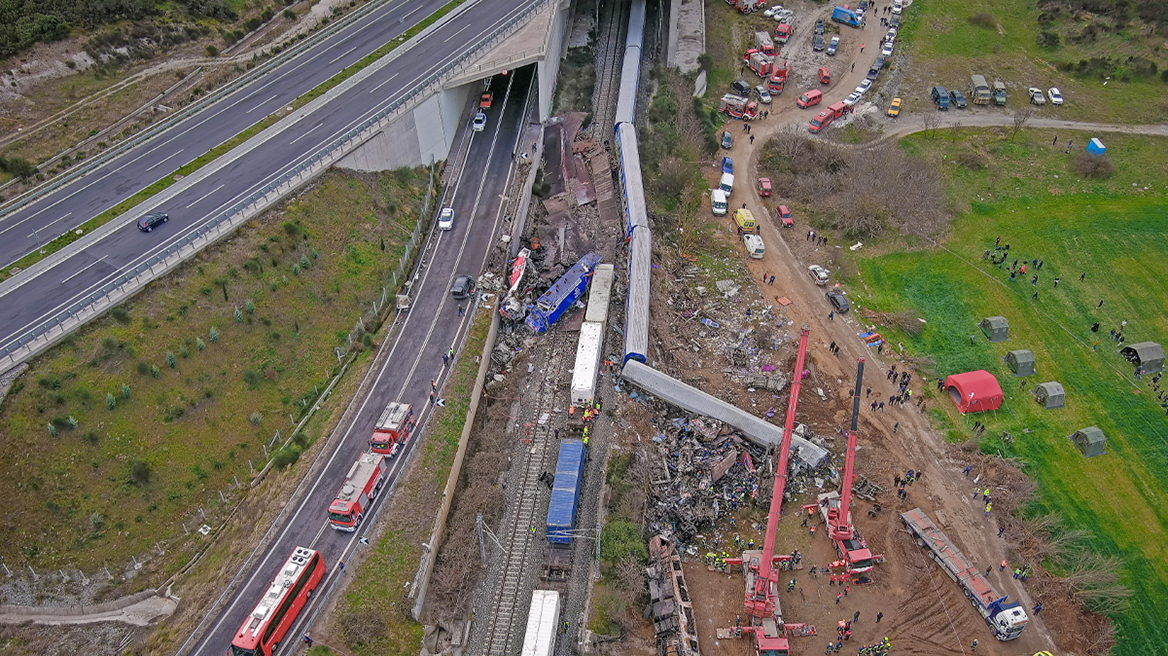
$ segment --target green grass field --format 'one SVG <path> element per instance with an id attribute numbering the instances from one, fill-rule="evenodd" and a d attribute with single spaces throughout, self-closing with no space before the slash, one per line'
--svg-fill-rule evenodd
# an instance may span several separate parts
<path id="1" fill-rule="evenodd" d="M 216 524 L 237 497 L 235 479 L 245 486 L 250 479 L 249 460 L 259 469 L 267 461 L 263 448 L 279 429 L 286 440 L 293 417 L 299 418 L 338 367 L 333 346 L 347 346 L 347 334 L 387 281 L 417 220 L 428 183 L 427 171 L 419 169 L 360 177 L 330 172 L 304 194 L 248 224 L 227 241 L 207 251 L 34 362 L 0 408 L 0 492 L 9 502 L 0 519 L 4 539 L 0 556 L 14 568 L 27 563 L 40 570 L 72 566 L 91 572 L 107 563 L 111 570 L 160 543 L 175 562 L 194 544 L 180 525 L 193 532 L 201 523 Z M 308 431 L 310 440 L 321 427 L 312 423 Z"/>
<path id="2" fill-rule="evenodd" d="M 1160 654 L 1168 640 L 1168 509 L 1163 500 L 1168 492 L 1168 417 L 1157 401 L 1150 375 L 1136 382 L 1133 367 L 1120 356 L 1108 332 L 1128 320 L 1124 335 L 1128 344 L 1148 340 L 1168 344 L 1168 279 L 1160 272 L 1168 256 L 1168 172 L 1165 140 L 1117 137 L 1106 139 L 1117 168 L 1114 178 L 1100 183 L 1078 179 L 1061 149 L 1050 149 L 1050 133 L 1027 132 L 1013 145 L 994 133 L 965 131 L 961 140 L 916 136 L 902 141 L 903 148 L 928 160 L 945 162 L 949 196 L 959 215 L 942 247 L 903 252 L 899 244 L 877 244 L 859 260 L 859 275 L 850 281 L 850 293 L 871 297 L 866 304 L 879 311 L 911 309 L 928 322 L 919 338 L 881 327 L 892 343 L 903 342 L 909 354 L 935 360 L 936 377 L 983 368 L 996 375 L 1007 397 L 1000 411 L 962 417 L 947 400 L 932 406 L 934 419 L 954 439 L 966 439 L 976 419 L 988 424 L 981 450 L 1020 457 L 1039 488 L 1032 512 L 1058 512 L 1070 527 L 1090 531 L 1090 549 L 1122 558 L 1122 580 L 1135 592 L 1126 610 L 1114 615 L 1118 655 Z M 1086 459 L 1067 438 L 1076 428 L 1098 425 L 1108 435 L 1107 455 Z M 1046 411 L 1035 403 L 1028 391 L 1045 380 L 1062 382 L 1067 392 L 1066 408 Z M 1037 376 L 1015 379 L 1001 358 L 1013 349 L 1030 349 L 1037 359 Z M 997 314 L 1010 320 L 1010 341 L 990 345 L 981 335 L 975 322 Z M 1004 272 L 981 258 L 999 235 L 1012 248 Z M 1032 264 L 1024 277 L 1008 282 L 1012 259 L 1044 261 L 1037 286 L 1031 286 Z M 992 155 L 989 167 L 975 172 L 953 162 L 970 147 Z M 996 438 L 1004 430 L 1017 437 L 1012 449 Z M 1091 135 L 1060 135 L 1080 143 Z M 1089 331 L 1098 320 L 1100 333 Z"/>
<path id="3" fill-rule="evenodd" d="M 1038 111 L 1042 117 L 1124 123 L 1153 123 L 1168 120 L 1168 85 L 1156 74 L 1145 74 L 1168 66 L 1163 40 L 1134 23 L 1122 29 L 1102 32 L 1092 40 L 1073 41 L 1086 24 L 1065 14 L 1046 26 L 1039 26 L 1040 11 L 1036 3 L 1019 0 L 972 0 L 963 3 L 950 0 L 915 0 L 907 10 L 898 44 L 907 47 L 913 59 L 908 78 L 920 80 L 900 93 L 916 108 L 932 108 L 925 94 L 932 83 L 966 90 L 970 74 L 981 73 L 991 82 L 998 78 L 1008 86 L 1009 108 L 1027 107 L 1026 89 L 1031 86 L 1046 88 L 1057 85 L 1063 93 L 1067 104 L 1057 108 L 1047 106 Z M 1082 75 L 1060 72 L 1058 65 L 1094 59 L 1110 61 L 1108 65 L 1098 64 Z M 1061 34 L 1060 45 L 1050 48 L 1039 47 L 1036 38 L 1041 31 Z M 970 23 L 970 17 L 984 13 L 993 17 L 997 27 L 984 27 Z M 1137 75 L 1128 58 L 1138 58 L 1156 65 Z"/>

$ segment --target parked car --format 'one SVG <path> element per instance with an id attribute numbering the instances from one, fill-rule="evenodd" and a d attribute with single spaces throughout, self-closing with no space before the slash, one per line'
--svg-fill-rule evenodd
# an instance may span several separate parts
<path id="1" fill-rule="evenodd" d="M 863 95 L 855 91 L 850 94 L 843 100 L 844 104 L 850 107 L 854 106 L 861 98 Z"/>
<path id="2" fill-rule="evenodd" d="M 819 79 L 821 84 L 831 84 L 831 78 L 829 70 L 825 67 L 820 67 L 818 70 Z"/>
<path id="3" fill-rule="evenodd" d="M 772 184 L 770 179 L 766 177 L 762 177 L 758 179 L 758 188 L 760 197 L 768 197 L 772 196 Z"/>
<path id="4" fill-rule="evenodd" d="M 826 50 L 826 54 L 830 56 L 834 56 L 837 52 L 838 47 L 840 40 L 840 36 L 833 36 L 830 41 L 828 45 Z"/>
<path id="5" fill-rule="evenodd" d="M 824 38 L 822 34 L 815 34 L 813 38 L 813 49 L 816 51 L 823 51 L 825 48 L 825 42 Z"/>
<path id="6" fill-rule="evenodd" d="M 901 20 L 900 14 L 895 14 L 890 17 L 889 22 L 890 26 L 897 28 L 899 27 Z"/>
<path id="7" fill-rule="evenodd" d="M 733 139 L 731 133 L 728 131 L 723 131 L 721 138 L 720 144 L 723 149 L 731 149 L 733 144 Z"/>
<path id="8" fill-rule="evenodd" d="M 153 228 L 168 221 L 168 217 L 167 213 L 153 212 L 140 217 L 137 223 L 137 227 L 144 232 L 151 232 Z"/>
<path id="9" fill-rule="evenodd" d="M 860 83 L 854 90 L 862 95 L 868 91 L 872 85 L 872 81 L 868 79 L 863 79 Z"/>
<path id="10" fill-rule="evenodd" d="M 1038 88 L 1030 87 L 1028 91 L 1030 102 L 1032 104 L 1040 106 L 1044 105 L 1046 100 L 1043 91 Z"/>
<path id="11" fill-rule="evenodd" d="M 888 116 L 893 117 L 897 117 L 901 111 L 902 105 L 902 99 L 898 97 L 893 99 L 892 100 L 889 107 L 887 111 Z"/>
<path id="12" fill-rule="evenodd" d="M 759 85 L 754 88 L 754 94 L 758 97 L 759 101 L 765 104 L 768 104 L 772 102 L 772 97 L 766 87 L 762 85 Z"/>
<path id="13" fill-rule="evenodd" d="M 442 209 L 439 215 L 437 224 L 438 230 L 451 230 L 454 225 L 454 213 L 452 208 L 448 207 Z"/>
<path id="14" fill-rule="evenodd" d="M 731 87 L 734 93 L 741 96 L 749 96 L 752 86 L 744 80 L 739 79 L 731 82 Z"/>
<path id="15" fill-rule="evenodd" d="M 1052 105 L 1062 105 L 1064 101 L 1059 89 L 1055 87 L 1051 87 L 1047 92 L 1049 100 Z"/>
<path id="16" fill-rule="evenodd" d="M 472 129 L 476 132 L 480 132 L 484 130 L 488 116 L 483 112 L 479 110 L 474 117 L 472 123 Z"/>
<path id="17" fill-rule="evenodd" d="M 847 313 L 849 309 L 849 304 L 845 296 L 837 290 L 833 289 L 826 292 L 825 296 L 832 306 L 835 311 L 841 314 Z"/>
<path id="18" fill-rule="evenodd" d="M 890 28 L 886 34 L 883 40 L 886 42 L 890 42 L 894 41 L 898 32 L 897 28 Z"/>
<path id="19" fill-rule="evenodd" d="M 788 207 L 784 205 L 779 205 L 776 209 L 776 214 L 784 227 L 793 227 L 794 224 L 792 215 Z"/>
<path id="20" fill-rule="evenodd" d="M 823 286 L 828 282 L 830 271 L 819 265 L 815 265 L 813 264 L 808 267 L 810 277 L 814 281 L 816 285 Z"/>
<path id="21" fill-rule="evenodd" d="M 948 92 L 943 86 L 937 85 L 932 88 L 931 93 L 932 99 L 938 110 L 944 111 L 948 110 L 950 101 Z"/>
<path id="22" fill-rule="evenodd" d="M 460 274 L 454 280 L 451 289 L 451 293 L 454 298 L 460 300 L 468 298 L 473 294 L 475 287 L 475 281 L 470 275 Z"/>
<path id="23" fill-rule="evenodd" d="M 902 13 L 903 9 L 903 4 L 902 0 L 894 0 L 892 9 L 892 13 L 894 16 L 898 16 Z"/>
<path id="24" fill-rule="evenodd" d="M 818 35 L 823 35 L 825 31 L 825 25 L 824 20 L 820 19 L 816 21 L 814 28 L 814 33 Z"/>
<path id="25" fill-rule="evenodd" d="M 955 89 L 950 90 L 950 97 L 951 105 L 959 109 L 966 109 L 967 105 L 967 101 L 961 92 Z"/>
<path id="26" fill-rule="evenodd" d="M 881 51 L 881 56 L 886 57 L 891 56 L 893 51 L 894 45 L 893 41 L 884 41 Z"/>

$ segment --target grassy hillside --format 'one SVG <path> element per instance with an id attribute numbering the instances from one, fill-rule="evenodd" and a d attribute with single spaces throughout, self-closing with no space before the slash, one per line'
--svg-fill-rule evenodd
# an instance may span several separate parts
<path id="1" fill-rule="evenodd" d="M 387 281 L 416 222 L 429 181 L 426 170 L 404 170 L 371 178 L 329 173 L 303 196 L 253 221 L 222 245 L 214 247 L 34 362 L 0 409 L 0 494 L 8 501 L 0 516 L 0 556 L 15 569 L 28 562 L 39 571 L 73 565 L 90 572 L 106 563 L 112 569 L 160 544 L 167 551 L 180 551 L 190 543 L 183 530 L 217 522 L 237 496 L 235 478 L 245 485 L 250 479 L 249 461 L 260 468 L 277 429 L 286 440 L 292 417 L 298 419 L 325 386 L 338 361 L 332 348 L 347 345 L 347 334 Z"/>
<path id="2" fill-rule="evenodd" d="M 1062 119 L 1128 123 L 1152 123 L 1168 120 L 1168 78 L 1161 74 L 1168 68 L 1168 52 L 1164 48 L 1163 25 L 1139 19 L 1142 14 L 1152 19 L 1152 13 L 1133 11 L 1120 20 L 1100 11 L 1104 6 L 1129 4 L 1100 2 L 1088 12 L 1076 0 L 1048 0 L 1039 3 L 1022 0 L 972 0 L 966 3 L 949 0 L 915 0 L 906 11 L 900 43 L 913 58 L 902 95 L 914 99 L 912 107 L 922 109 L 932 106 L 925 96 L 929 86 L 940 83 L 950 88 L 967 89 L 970 74 L 979 73 L 1007 84 L 1010 108 L 1027 106 L 1026 88 L 1059 86 L 1066 100 L 1065 106 L 1039 109 L 1041 115 Z"/>
<path id="3" fill-rule="evenodd" d="M 1168 507 L 1162 502 L 1168 492 L 1168 420 L 1149 375 L 1137 382 L 1133 366 L 1120 357 L 1108 331 L 1122 327 L 1127 343 L 1149 340 L 1168 344 L 1168 320 L 1162 310 L 1168 297 L 1168 280 L 1158 271 L 1168 256 L 1168 237 L 1163 228 L 1168 209 L 1168 171 L 1163 160 L 1168 144 L 1160 139 L 1110 137 L 1107 141 L 1118 171 L 1110 180 L 1090 182 L 1075 173 L 1071 157 L 1050 146 L 1051 133 L 1030 133 L 1013 145 L 993 133 L 966 133 L 963 140 L 909 138 L 902 147 L 930 161 L 944 161 L 951 200 L 961 213 L 948 239 L 937 249 L 869 255 L 862 260 L 851 293 L 871 294 L 870 306 L 880 311 L 912 309 L 929 323 L 918 338 L 888 330 L 892 343 L 903 342 L 908 352 L 935 360 L 937 377 L 984 367 L 997 377 L 1007 398 L 1000 411 L 962 417 L 947 401 L 931 406 L 935 420 L 955 439 L 968 439 L 975 419 L 987 423 L 982 452 L 1018 456 L 1040 488 L 1033 511 L 1062 514 L 1068 527 L 1088 530 L 1091 536 L 1086 548 L 1123 559 L 1122 580 L 1135 592 L 1126 609 L 1114 614 L 1118 655 L 1159 653 L 1168 642 L 1168 552 Z M 1067 438 L 1075 429 L 1097 425 L 1108 435 L 1107 455 L 1086 459 Z M 1066 408 L 1046 411 L 1035 404 L 1028 391 L 1045 380 L 1062 382 L 1067 392 Z M 990 315 L 1003 315 L 1010 321 L 1010 341 L 991 345 L 981 338 L 975 322 Z M 1033 350 L 1039 375 L 1015 379 L 1001 359 L 1011 349 Z M 999 236 L 1012 247 L 1004 271 L 981 258 Z M 1013 283 L 1007 279 L 1013 259 L 1044 261 L 1036 287 L 1031 284 L 1033 265 Z M 984 168 L 961 164 L 971 151 L 985 153 Z M 997 438 L 1004 430 L 1017 438 L 1012 447 Z M 1080 143 L 1090 135 L 1061 134 Z M 1100 322 L 1099 333 L 1089 331 L 1094 322 Z"/>

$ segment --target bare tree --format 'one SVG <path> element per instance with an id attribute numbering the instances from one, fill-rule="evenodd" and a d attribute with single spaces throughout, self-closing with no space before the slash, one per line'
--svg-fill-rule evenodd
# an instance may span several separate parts
<path id="1" fill-rule="evenodd" d="M 935 136 L 935 133 L 940 124 L 940 117 L 934 112 L 926 112 L 923 116 L 923 125 L 925 133 L 930 137 Z"/>
<path id="2" fill-rule="evenodd" d="M 1013 142 L 1016 136 L 1031 118 L 1034 113 L 1033 108 L 1028 107 L 1015 111 L 1013 115 L 1013 124 L 1010 136 L 1010 141 Z"/>
<path id="3" fill-rule="evenodd" d="M 957 120 L 950 123 L 949 125 L 951 140 L 955 142 L 960 136 L 962 132 L 962 124 L 960 120 Z"/>

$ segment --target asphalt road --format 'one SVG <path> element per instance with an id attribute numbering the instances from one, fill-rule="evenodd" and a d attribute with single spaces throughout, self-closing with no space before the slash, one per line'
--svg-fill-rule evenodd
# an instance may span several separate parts
<path id="1" fill-rule="evenodd" d="M 156 254 L 293 166 L 305 156 L 389 104 L 444 65 L 460 46 L 474 41 L 531 4 L 533 0 L 481 0 L 346 93 L 232 163 L 215 172 L 156 209 L 169 214 L 169 222 L 146 234 L 129 225 L 97 244 L 70 257 L 42 275 L 4 293 L 1 300 L 6 310 L 0 317 L 0 348 L 9 346 L 127 268 Z M 131 195 L 253 123 L 373 50 L 429 13 L 419 0 L 389 3 L 360 29 L 352 29 L 335 37 L 319 51 L 299 59 L 154 140 L 16 215 L 0 221 L 0 261 L 8 262 L 27 251 L 32 225 L 52 231 L 77 225 Z"/>
<path id="2" fill-rule="evenodd" d="M 373 383 L 350 423 L 338 427 L 339 440 L 320 459 L 327 461 L 315 478 L 304 482 L 309 488 L 302 501 L 277 525 L 278 534 L 268 549 L 247 563 L 238 578 L 239 585 L 226 594 L 225 601 L 210 611 L 203 626 L 206 631 L 190 654 L 221 655 L 296 545 L 319 549 L 329 570 L 313 598 L 284 639 L 280 654 L 295 650 L 306 620 L 339 573 L 337 562 L 348 558 L 371 521 L 354 533 L 342 533 L 327 527 L 327 508 L 350 466 L 366 449 L 376 421 L 387 403 L 399 400 L 413 404 L 420 427 L 429 415 L 430 380 L 446 378 L 441 354 L 463 339 L 471 316 L 458 317 L 458 309 L 469 301 L 455 301 L 448 291 L 456 274 L 480 275 L 497 238 L 501 198 L 512 167 L 511 156 L 522 133 L 522 112 L 532 81 L 532 67 L 525 67 L 506 77 L 494 78 L 495 99 L 485 131 L 473 134 L 462 176 L 443 202 L 455 210 L 454 230 L 433 233 L 415 284 L 411 310 L 396 322 L 394 339 L 374 373 Z M 396 480 L 416 443 L 412 440 L 392 463 L 385 491 Z M 374 507 L 379 507 L 387 495 L 383 494 Z"/>

